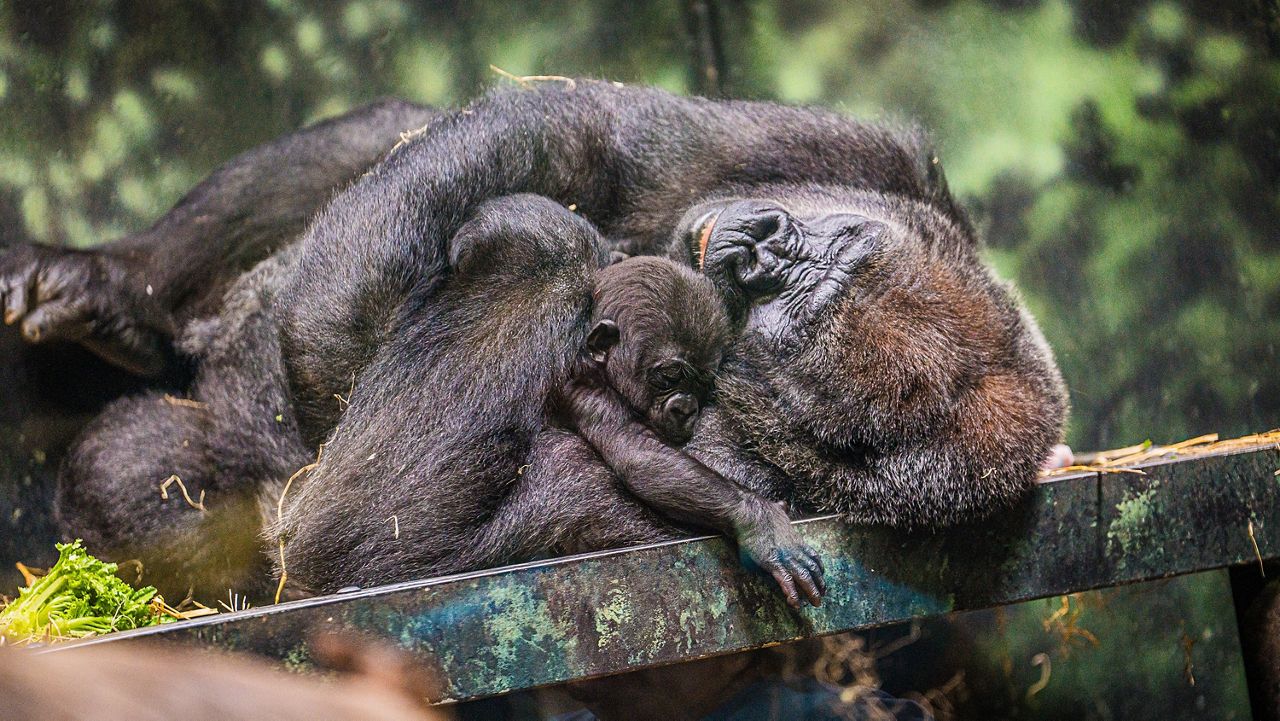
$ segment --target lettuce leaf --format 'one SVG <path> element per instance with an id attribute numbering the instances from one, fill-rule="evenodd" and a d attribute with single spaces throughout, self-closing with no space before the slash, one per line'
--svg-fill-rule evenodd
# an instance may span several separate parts
<path id="1" fill-rule="evenodd" d="M 79 539 L 71 543 L 57 544 L 59 559 L 47 573 L 19 592 L 19 596 L 0 611 L 0 642 L 9 643 L 70 639 L 158 624 L 167 620 L 152 603 L 157 593 L 154 587 L 135 589 L 116 575 L 117 564 L 100 561 L 85 550 Z"/>

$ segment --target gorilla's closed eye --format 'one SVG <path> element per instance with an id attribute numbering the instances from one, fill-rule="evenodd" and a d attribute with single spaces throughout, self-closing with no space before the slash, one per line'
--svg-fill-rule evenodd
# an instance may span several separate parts
<path id="1" fill-rule="evenodd" d="M 669 391 L 675 389 L 689 372 L 688 364 L 679 360 L 673 359 L 664 361 L 650 368 L 647 373 L 647 379 L 650 385 L 660 391 Z"/>

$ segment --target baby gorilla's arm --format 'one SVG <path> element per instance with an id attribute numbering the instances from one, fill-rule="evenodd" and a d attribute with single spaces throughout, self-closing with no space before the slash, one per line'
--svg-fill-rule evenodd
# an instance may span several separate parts
<path id="1" fill-rule="evenodd" d="M 676 522 L 714 529 L 733 538 L 742 552 L 776 579 L 791 606 L 799 607 L 802 594 L 809 603 L 817 607 L 825 590 L 822 565 L 817 555 L 795 532 L 783 507 L 729 481 L 686 454 L 665 444 L 651 429 L 634 419 L 622 398 L 609 387 L 577 377 L 567 385 L 564 395 L 565 409 L 575 428 L 635 495 L 652 508 Z"/>

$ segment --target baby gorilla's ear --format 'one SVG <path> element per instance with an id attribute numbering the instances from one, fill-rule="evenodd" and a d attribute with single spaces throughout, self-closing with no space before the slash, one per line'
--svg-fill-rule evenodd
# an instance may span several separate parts
<path id="1" fill-rule="evenodd" d="M 619 342 L 619 330 L 617 325 L 613 320 L 603 319 L 596 323 L 590 332 L 587 339 L 587 347 L 593 360 L 597 362 L 603 362 L 612 348 Z"/>

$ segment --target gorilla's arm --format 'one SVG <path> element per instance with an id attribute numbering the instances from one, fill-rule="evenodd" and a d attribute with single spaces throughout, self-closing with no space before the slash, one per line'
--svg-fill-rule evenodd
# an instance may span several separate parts
<path id="1" fill-rule="evenodd" d="M 171 342 L 177 325 L 194 315 L 212 311 L 229 283 L 240 273 L 298 235 L 329 196 L 387 154 L 403 131 L 420 128 L 432 117 L 433 111 L 402 102 L 385 100 L 260 146 L 232 159 L 199 184 L 151 228 L 88 251 L 40 246 L 18 246 L 0 256 L 0 305 L 6 325 L 18 325 L 27 341 L 69 340 L 79 342 L 108 361 L 140 375 L 157 376 L 172 362 Z"/>
<path id="2" fill-rule="evenodd" d="M 744 553 L 774 577 L 791 605 L 800 606 L 801 594 L 813 605 L 818 605 L 824 590 L 822 565 L 815 552 L 797 536 L 782 505 L 768 500 L 729 481 L 681 451 L 666 445 L 653 431 L 634 419 L 621 396 L 605 385 L 579 373 L 568 383 L 563 399 L 574 426 L 632 493 L 660 514 L 680 524 L 713 529 L 733 538 Z"/>

